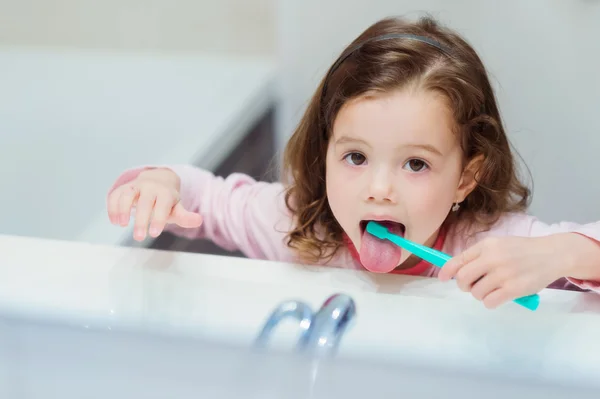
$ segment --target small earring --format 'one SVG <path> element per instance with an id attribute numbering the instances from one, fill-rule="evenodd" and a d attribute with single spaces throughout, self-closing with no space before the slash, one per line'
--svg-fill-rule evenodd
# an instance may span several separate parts
<path id="1" fill-rule="evenodd" d="M 459 210 L 460 208 L 460 206 L 458 202 L 456 202 L 452 207 L 452 211 L 455 212 Z"/>

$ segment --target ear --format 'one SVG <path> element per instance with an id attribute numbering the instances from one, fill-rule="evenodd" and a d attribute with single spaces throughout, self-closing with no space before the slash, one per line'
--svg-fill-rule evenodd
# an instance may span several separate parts
<path id="1" fill-rule="evenodd" d="M 456 194 L 456 198 L 455 202 L 459 203 L 465 200 L 466 197 L 476 188 L 477 184 L 477 175 L 480 169 L 483 162 L 484 156 L 483 154 L 479 154 L 471 159 L 464 168 L 459 183 Z"/>

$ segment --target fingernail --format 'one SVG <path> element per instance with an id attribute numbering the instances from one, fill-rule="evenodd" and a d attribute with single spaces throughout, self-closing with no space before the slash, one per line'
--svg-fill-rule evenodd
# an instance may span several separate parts
<path id="1" fill-rule="evenodd" d="M 145 237 L 145 233 L 144 229 L 140 228 L 136 228 L 134 234 L 136 239 L 143 240 Z"/>
<path id="2" fill-rule="evenodd" d="M 153 227 L 150 230 L 150 235 L 153 237 L 157 237 L 159 236 L 161 232 L 159 228 Z"/>

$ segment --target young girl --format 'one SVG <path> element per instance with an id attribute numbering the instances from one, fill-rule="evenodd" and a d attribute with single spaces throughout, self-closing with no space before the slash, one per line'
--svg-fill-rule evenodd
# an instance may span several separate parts
<path id="1" fill-rule="evenodd" d="M 128 225 L 132 206 L 136 206 L 134 237 L 142 241 L 147 233 L 156 238 L 166 227 L 176 234 L 208 239 L 229 250 L 239 250 L 252 258 L 318 264 L 388 273 L 437 276 L 444 281 L 455 278 L 460 288 L 492 308 L 518 297 L 534 293 L 548 286 L 600 290 L 600 223 L 578 225 L 573 223 L 545 224 L 526 214 L 530 191 L 518 180 L 515 163 L 486 71 L 476 52 L 461 37 L 426 17 L 414 23 L 390 18 L 373 24 L 344 51 L 325 75 L 287 146 L 284 159 L 285 183 L 270 184 L 256 181 L 246 175 L 234 174 L 224 179 L 190 166 L 139 167 L 122 173 L 108 194 L 108 212 L 112 224 Z M 368 220 L 381 221 L 397 234 L 456 256 L 441 270 L 390 244 L 364 232 Z"/>

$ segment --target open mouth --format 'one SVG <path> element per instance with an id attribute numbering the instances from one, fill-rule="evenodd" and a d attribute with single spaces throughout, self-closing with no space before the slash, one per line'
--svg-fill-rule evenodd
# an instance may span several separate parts
<path id="1" fill-rule="evenodd" d="M 380 273 L 388 273 L 398 266 L 401 260 L 402 254 L 402 249 L 391 242 L 387 240 L 382 240 L 366 232 L 366 224 L 372 220 L 363 220 L 360 223 L 361 234 L 360 259 L 363 266 L 370 271 Z M 387 228 L 390 233 L 404 237 L 406 229 L 404 224 L 390 220 L 373 220 L 375 222 Z"/>
<path id="2" fill-rule="evenodd" d="M 372 220 L 373 221 L 387 228 L 389 232 L 397 235 L 404 236 L 406 229 L 405 225 L 401 223 L 393 221 L 387 220 Z M 362 220 L 360 223 L 361 236 L 365 233 L 367 223 L 371 221 L 371 220 Z"/>

